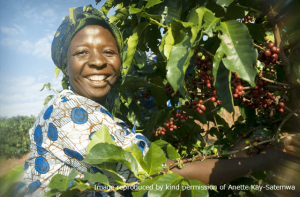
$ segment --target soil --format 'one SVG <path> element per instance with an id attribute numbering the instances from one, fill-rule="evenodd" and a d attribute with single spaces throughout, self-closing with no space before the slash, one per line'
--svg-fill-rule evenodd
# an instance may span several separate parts
<path id="1" fill-rule="evenodd" d="M 0 158 L 0 179 L 8 172 L 12 169 L 16 167 L 16 166 L 23 165 L 24 165 L 25 161 L 25 159 L 29 157 L 30 153 L 28 153 L 24 155 L 20 158 L 11 158 L 7 159 L 3 157 Z"/>

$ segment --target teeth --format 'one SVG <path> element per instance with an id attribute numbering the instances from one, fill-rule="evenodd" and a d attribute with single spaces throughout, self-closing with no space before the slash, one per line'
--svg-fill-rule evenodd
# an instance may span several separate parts
<path id="1" fill-rule="evenodd" d="M 91 75 L 93 76 L 89 76 L 88 79 L 95 81 L 100 81 L 105 79 L 107 77 L 104 75 Z"/>

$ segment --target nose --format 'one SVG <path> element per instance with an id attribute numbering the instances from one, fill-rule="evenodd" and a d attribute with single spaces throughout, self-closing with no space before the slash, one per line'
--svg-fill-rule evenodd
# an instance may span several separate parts
<path id="1" fill-rule="evenodd" d="M 106 66 L 107 60 L 106 62 L 106 58 L 102 53 L 95 51 L 91 52 L 91 53 L 89 57 L 89 61 L 88 62 L 90 66 L 101 67 Z"/>

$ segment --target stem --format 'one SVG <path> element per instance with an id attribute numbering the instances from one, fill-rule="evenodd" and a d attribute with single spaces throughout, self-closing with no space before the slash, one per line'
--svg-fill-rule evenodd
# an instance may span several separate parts
<path id="1" fill-rule="evenodd" d="M 244 9 L 250 11 L 258 13 L 263 14 L 261 11 L 248 7 L 240 5 L 239 3 L 236 3 L 236 6 Z"/>
<path id="2" fill-rule="evenodd" d="M 214 55 L 201 46 L 199 46 L 200 50 L 206 53 L 212 57 L 214 57 Z"/>
<path id="3" fill-rule="evenodd" d="M 285 86 L 289 86 L 290 88 L 291 85 L 283 83 L 278 82 L 273 80 L 262 77 L 259 78 L 265 81 L 266 81 L 279 85 Z"/>
<path id="4" fill-rule="evenodd" d="M 256 44 L 254 44 L 255 47 L 261 49 L 263 51 L 265 50 L 260 46 Z"/>
<path id="5" fill-rule="evenodd" d="M 277 142 L 278 138 L 279 140 L 279 134 L 283 126 L 286 122 L 295 112 L 300 111 L 299 109 L 297 109 L 293 111 L 289 114 L 288 115 L 282 122 L 279 126 L 277 130 L 275 138 Z"/>
<path id="6" fill-rule="evenodd" d="M 163 28 L 168 29 L 168 26 L 166 26 L 151 18 L 149 18 L 151 22 L 152 22 Z"/>

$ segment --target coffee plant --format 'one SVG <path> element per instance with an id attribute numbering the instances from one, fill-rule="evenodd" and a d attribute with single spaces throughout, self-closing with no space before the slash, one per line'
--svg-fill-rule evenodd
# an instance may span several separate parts
<path id="1" fill-rule="evenodd" d="M 293 133 L 299 124 L 300 62 L 299 26 L 296 25 L 300 19 L 298 12 L 300 6 L 298 1 L 260 0 L 253 1 L 239 0 L 107 0 L 101 10 L 106 16 L 111 8 L 116 7 L 115 15 L 110 16 L 109 21 L 116 24 L 122 33 L 125 46 L 122 52 L 123 65 L 121 78 L 110 93 L 105 106 L 114 115 L 144 134 L 153 143 L 144 158 L 136 145 L 124 150 L 114 144 L 104 126 L 95 134 L 88 148 L 89 152 L 84 161 L 99 168 L 113 177 L 118 186 L 110 185 L 106 176 L 100 173 L 94 174 L 86 173 L 82 179 L 74 179 L 79 173 L 74 169 L 68 177 L 59 174 L 54 176 L 48 186 L 51 190 L 45 196 L 53 196 L 61 192 L 63 196 L 83 195 L 93 191 L 102 192 L 111 192 L 133 187 L 133 196 L 165 196 L 243 196 L 262 195 L 259 191 L 250 190 L 244 191 L 218 190 L 213 186 L 208 186 L 198 181 L 182 177 L 169 171 L 176 167 L 181 168 L 185 163 L 212 158 L 228 159 L 228 155 L 241 151 L 231 148 L 242 139 L 262 136 L 264 140 L 252 143 L 246 141 L 247 146 L 241 150 L 248 150 L 261 144 L 276 143 L 283 137 L 282 131 Z M 270 181 L 268 172 L 264 171 L 232 181 L 230 185 L 263 185 Z M 118 162 L 126 165 L 137 178 L 136 182 L 124 183 L 111 164 Z M 178 162 L 168 167 L 164 166 L 167 157 Z M 230 114 L 233 124 L 224 119 L 226 111 Z M 108 187 L 100 189 L 90 183 L 100 183 Z M 65 76 L 62 83 L 64 89 L 69 88 Z M 208 135 L 216 138 L 214 143 L 208 143 Z M 162 186 L 162 190 L 150 189 L 154 185 Z M 43 86 L 51 90 L 51 84 Z M 113 150 L 117 155 L 108 155 Z M 171 190 L 166 185 L 174 186 Z M 55 76 L 60 72 L 56 69 Z"/>
<path id="2" fill-rule="evenodd" d="M 29 130 L 33 125 L 35 121 L 35 117 L 31 116 L 32 117 L 24 116 L 15 116 L 17 117 L 7 118 L 1 118 L 0 121 L 0 154 L 1 156 L 5 156 L 6 158 L 13 157 L 20 157 L 24 154 L 29 152 L 30 151 L 30 147 Z"/>

